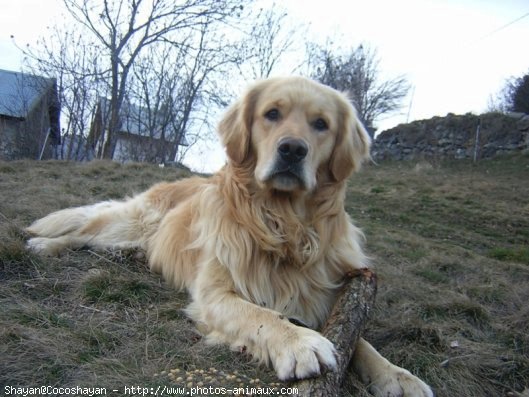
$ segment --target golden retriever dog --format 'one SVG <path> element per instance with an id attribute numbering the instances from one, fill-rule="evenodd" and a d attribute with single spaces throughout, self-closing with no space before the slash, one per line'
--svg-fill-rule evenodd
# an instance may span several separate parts
<path id="1" fill-rule="evenodd" d="M 123 201 L 110 201 L 55 212 L 33 223 L 27 230 L 35 237 L 28 241 L 29 248 L 40 253 L 54 255 L 67 248 L 123 248 L 138 247 L 146 251 L 150 267 L 178 289 L 187 289 L 192 299 L 186 311 L 209 341 L 228 344 L 235 349 L 243 349 L 262 362 L 270 363 L 281 380 L 317 376 L 322 369 L 334 370 L 336 363 L 334 345 L 317 331 L 325 322 L 346 274 L 369 265 L 361 246 L 362 234 L 352 223 L 344 208 L 346 180 L 369 156 L 370 140 L 346 97 L 333 89 L 301 77 L 265 79 L 251 86 L 241 99 L 228 109 L 219 126 L 219 133 L 227 153 L 227 164 L 211 178 L 196 177 L 169 183 L 160 183 L 145 192 Z M 390 363 L 362 338 L 356 347 L 352 367 L 375 396 L 433 396 L 431 389 L 422 381 L 405 370 Z"/>

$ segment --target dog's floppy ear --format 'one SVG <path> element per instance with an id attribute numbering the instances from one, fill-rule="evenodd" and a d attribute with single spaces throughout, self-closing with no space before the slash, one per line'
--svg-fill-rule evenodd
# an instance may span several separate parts
<path id="1" fill-rule="evenodd" d="M 228 158 L 234 163 L 238 165 L 242 164 L 249 154 L 250 149 L 251 129 L 253 121 L 253 117 L 254 109 L 258 94 L 258 88 L 254 87 L 253 89 L 248 91 L 244 96 L 229 108 L 224 116 L 220 121 L 218 129 L 222 142 L 225 147 Z"/>
<path id="2" fill-rule="evenodd" d="M 347 178 L 354 172 L 359 170 L 362 162 L 370 157 L 370 149 L 371 139 L 363 125 L 359 120 L 355 110 L 344 95 L 340 100 L 340 105 L 341 121 L 337 138 L 330 164 L 330 171 L 333 177 L 337 181 L 341 181 Z"/>

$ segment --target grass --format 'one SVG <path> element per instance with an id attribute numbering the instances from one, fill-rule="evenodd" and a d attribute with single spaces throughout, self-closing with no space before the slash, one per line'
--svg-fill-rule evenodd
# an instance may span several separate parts
<path id="1" fill-rule="evenodd" d="M 489 252 L 489 257 L 497 259 L 501 261 L 512 261 L 522 263 L 529 265 L 529 248 L 525 247 L 520 248 L 504 247 L 494 247 Z"/>
<path id="2" fill-rule="evenodd" d="M 392 162 L 370 165 L 351 180 L 346 207 L 357 224 L 365 231 L 368 251 L 378 274 L 379 284 L 376 308 L 364 336 L 389 359 L 417 374 L 434 387 L 438 396 L 504 396 L 529 389 L 529 273 L 529 156 L 519 155 L 472 163 L 464 161 L 436 161 L 434 165 Z M 136 384 L 148 386 L 169 385 L 203 381 L 213 385 L 234 386 L 258 378 L 263 386 L 276 382 L 273 371 L 257 366 L 242 353 L 235 353 L 222 346 L 209 347 L 183 313 L 188 296 L 175 291 L 147 269 L 143 254 L 132 251 L 107 252 L 71 251 L 58 258 L 44 258 L 26 251 L 24 225 L 56 209 L 139 193 L 157 181 L 187 176 L 185 171 L 140 164 L 122 165 L 107 162 L 77 163 L 17 161 L 0 164 L 0 385 L 25 386 L 38 385 L 107 387 L 111 389 Z M 348 379 L 343 396 L 368 396 L 357 379 Z"/>

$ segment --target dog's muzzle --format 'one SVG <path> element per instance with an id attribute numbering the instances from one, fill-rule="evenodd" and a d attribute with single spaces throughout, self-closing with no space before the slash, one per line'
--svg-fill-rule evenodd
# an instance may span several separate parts
<path id="1" fill-rule="evenodd" d="M 309 151 L 307 143 L 303 140 L 294 138 L 283 138 L 277 145 L 275 160 L 269 174 L 269 180 L 274 188 L 281 191 L 291 191 L 301 189 L 306 189 L 307 182 L 305 177 L 305 173 L 304 169 L 305 165 L 304 161 Z"/>

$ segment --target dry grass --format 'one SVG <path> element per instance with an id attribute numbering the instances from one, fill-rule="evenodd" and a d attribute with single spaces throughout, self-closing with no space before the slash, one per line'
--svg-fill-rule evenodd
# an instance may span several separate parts
<path id="1" fill-rule="evenodd" d="M 469 162 L 391 163 L 368 167 L 351 181 L 347 209 L 366 233 L 368 250 L 379 275 L 379 290 L 376 309 L 365 336 L 387 357 L 422 377 L 435 388 L 438 396 L 503 396 L 529 388 L 529 290 L 529 156 L 518 156 L 484 161 L 475 166 Z M 146 165 L 121 165 L 103 162 L 80 164 L 57 162 L 0 162 L 0 385 L 25 386 L 47 385 L 122 388 L 125 384 L 142 386 L 204 384 L 231 386 L 255 384 L 270 385 L 277 381 L 270 370 L 256 366 L 245 356 L 222 347 L 208 347 L 182 313 L 187 301 L 185 294 L 175 292 L 147 270 L 143 256 L 137 252 L 68 252 L 59 258 L 42 258 L 24 250 L 24 227 L 37 218 L 59 208 L 129 195 L 144 190 L 155 182 L 188 175 L 183 171 Z M 349 379 L 343 395 L 367 395 L 355 379 Z"/>

